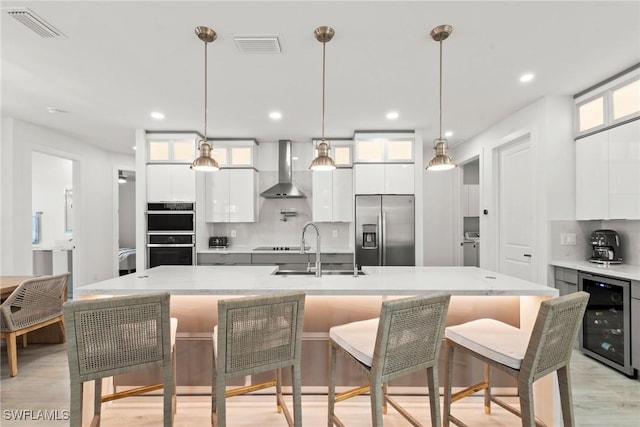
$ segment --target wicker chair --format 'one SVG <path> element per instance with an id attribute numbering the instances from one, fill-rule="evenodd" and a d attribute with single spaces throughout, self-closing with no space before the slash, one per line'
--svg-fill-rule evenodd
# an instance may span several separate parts
<path id="1" fill-rule="evenodd" d="M 220 300 L 218 304 L 218 324 L 215 328 L 213 337 L 214 351 L 212 386 L 212 426 L 226 426 L 226 413 L 225 398 L 276 386 L 276 405 L 278 413 L 283 412 L 289 426 L 302 427 L 301 406 L 301 348 L 305 295 L 301 291 L 263 296 Z M 226 380 L 275 370 L 275 379 L 264 383 L 226 390 Z M 283 398 L 281 387 L 281 368 L 291 366 L 292 376 L 294 417 L 292 418 Z"/>
<path id="2" fill-rule="evenodd" d="M 450 422 L 460 426 L 467 426 L 462 421 L 451 414 L 451 403 L 484 389 L 484 405 L 485 413 L 489 414 L 491 410 L 490 404 L 493 402 L 514 414 L 520 416 L 523 426 L 545 425 L 535 418 L 533 400 L 533 382 L 555 371 L 557 371 L 564 426 L 574 426 L 569 365 L 572 350 L 590 294 L 583 292 L 577 292 L 565 296 L 544 301 L 541 305 L 531 334 L 493 319 L 481 319 L 446 328 L 445 340 L 447 375 L 445 381 L 445 391 L 443 425 L 448 427 Z M 484 362 L 484 381 L 452 395 L 451 388 L 454 350 L 459 350 L 472 355 Z M 490 374 L 490 367 L 496 368 L 516 378 L 520 404 L 520 410 L 491 395 Z"/>
<path id="3" fill-rule="evenodd" d="M 328 425 L 344 426 L 335 413 L 335 403 L 370 391 L 372 411 L 372 426 L 379 427 L 383 425 L 382 414 L 387 412 L 387 402 L 414 426 L 421 426 L 418 420 L 411 415 L 387 394 L 387 382 L 392 379 L 426 369 L 428 380 L 431 420 L 432 426 L 440 426 L 440 411 L 438 379 L 438 359 L 450 297 L 450 295 L 437 295 L 430 297 L 415 297 L 383 302 L 379 319 L 373 319 L 337 326 L 330 329 L 330 369 L 328 415 Z M 339 394 L 335 394 L 336 354 L 338 349 L 357 364 L 368 378 L 369 384 Z"/>
<path id="4" fill-rule="evenodd" d="M 62 308 L 65 299 L 70 273 L 51 276 L 42 276 L 26 280 L 17 287 L 0 306 L 0 338 L 5 339 L 7 344 L 7 351 L 9 370 L 12 377 L 17 375 L 17 349 L 16 340 L 19 335 L 22 339 L 22 346 L 27 347 L 27 333 L 55 323 L 59 323 L 64 343 L 64 324 Z"/>
<path id="5" fill-rule="evenodd" d="M 64 304 L 64 313 L 68 339 L 67 343 L 71 393 L 70 402 L 70 427 L 78 427 L 82 425 L 83 405 L 83 386 L 86 381 L 95 380 L 94 413 L 91 426 L 100 426 L 101 403 L 163 388 L 164 406 L 163 418 L 165 427 L 172 426 L 176 408 L 175 371 L 175 337 L 177 326 L 177 320 L 169 316 L 170 297 L 168 293 L 137 295 L 69 302 Z M 156 367 L 162 369 L 162 383 L 106 395 L 102 395 L 102 378 Z"/>

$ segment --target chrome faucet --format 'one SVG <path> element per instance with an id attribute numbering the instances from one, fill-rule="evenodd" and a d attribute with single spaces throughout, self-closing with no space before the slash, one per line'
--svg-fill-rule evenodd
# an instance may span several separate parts
<path id="1" fill-rule="evenodd" d="M 305 233 L 308 227 L 311 226 L 315 229 L 316 233 L 316 245 L 315 270 L 315 277 L 321 277 L 322 274 L 321 269 L 321 239 L 320 235 L 319 230 L 316 224 L 312 222 L 307 222 L 303 227 L 302 232 L 300 248 L 300 253 L 302 254 L 306 253 L 305 250 Z M 308 267 L 308 271 L 311 271 L 312 267 L 311 268 L 309 263 Z"/>

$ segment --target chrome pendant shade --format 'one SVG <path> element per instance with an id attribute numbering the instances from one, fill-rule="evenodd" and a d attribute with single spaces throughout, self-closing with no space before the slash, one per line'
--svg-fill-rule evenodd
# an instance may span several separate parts
<path id="1" fill-rule="evenodd" d="M 332 39 L 335 34 L 333 28 L 326 26 L 320 26 L 314 31 L 314 35 L 317 40 L 323 44 L 323 60 L 322 83 L 322 124 L 321 137 L 320 141 L 317 145 L 317 156 L 311 163 L 309 168 L 313 171 L 330 171 L 336 168 L 335 163 L 330 156 L 330 148 L 329 141 L 325 139 L 324 129 L 325 125 L 325 99 L 326 55 L 326 43 L 332 40 Z"/>
<path id="2" fill-rule="evenodd" d="M 192 162 L 191 167 L 193 170 L 209 172 L 220 170 L 218 163 L 212 156 L 212 148 L 207 138 L 207 53 L 207 45 L 217 39 L 217 35 L 215 31 L 205 26 L 199 26 L 195 28 L 195 32 L 199 39 L 204 42 L 205 47 L 204 62 L 204 138 L 198 143 L 199 149 L 199 156 Z"/>
<path id="3" fill-rule="evenodd" d="M 447 154 L 448 144 L 446 139 L 442 138 L 442 42 L 448 38 L 451 34 L 453 29 L 451 25 L 441 25 L 434 28 L 430 33 L 431 38 L 440 44 L 440 60 L 439 95 L 439 137 L 434 140 L 434 145 L 435 155 L 429 162 L 426 168 L 427 170 L 438 171 L 447 170 L 456 167 L 454 160 Z"/>

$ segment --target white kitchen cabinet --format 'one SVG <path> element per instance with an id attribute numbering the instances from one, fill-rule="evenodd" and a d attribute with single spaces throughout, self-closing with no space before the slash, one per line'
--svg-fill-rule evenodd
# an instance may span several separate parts
<path id="1" fill-rule="evenodd" d="M 479 206 L 479 185 L 475 184 L 469 184 L 463 186 L 463 217 L 478 217 L 480 209 Z"/>
<path id="2" fill-rule="evenodd" d="M 355 194 L 414 194 L 415 189 L 414 182 L 414 164 L 385 163 L 383 164 L 355 164 L 353 169 L 354 171 Z"/>
<path id="3" fill-rule="evenodd" d="M 206 194 L 205 221 L 223 223 L 255 222 L 257 218 L 257 202 L 258 174 L 255 169 L 249 169 L 231 168 L 212 173 L 206 174 Z"/>
<path id="4" fill-rule="evenodd" d="M 330 172 L 314 172 L 312 176 L 313 178 L 313 194 L 312 207 L 313 221 L 322 222 L 351 222 L 353 219 L 353 173 L 351 168 L 339 168 Z"/>
<path id="5" fill-rule="evenodd" d="M 640 120 L 632 122 L 582 138 L 576 141 L 576 219 L 581 220 L 606 219 L 640 219 Z"/>
<path id="6" fill-rule="evenodd" d="M 640 219 L 640 119 L 630 123 L 613 128 L 608 131 L 609 142 L 609 177 L 608 187 L 609 205 L 609 219 Z"/>
<path id="7" fill-rule="evenodd" d="M 195 202 L 196 196 L 195 173 L 188 164 L 149 164 L 147 167 L 147 201 L 154 202 L 159 202 L 172 201 L 179 202 L 186 201 Z"/>

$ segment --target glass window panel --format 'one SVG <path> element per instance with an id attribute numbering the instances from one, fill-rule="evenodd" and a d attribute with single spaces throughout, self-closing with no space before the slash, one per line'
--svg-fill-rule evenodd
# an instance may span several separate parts
<path id="1" fill-rule="evenodd" d="M 336 165 L 347 165 L 351 164 L 351 155 L 350 157 L 351 152 L 350 147 L 332 147 L 332 151 L 334 152 L 334 161 Z"/>
<path id="2" fill-rule="evenodd" d="M 173 141 L 174 156 L 174 160 L 179 161 L 192 161 L 194 156 L 194 140 L 187 140 L 183 141 Z"/>
<path id="3" fill-rule="evenodd" d="M 388 160 L 413 160 L 412 149 L 413 144 L 411 140 L 394 140 L 388 142 L 388 149 L 387 156 Z"/>
<path id="4" fill-rule="evenodd" d="M 225 147 L 217 147 L 214 145 L 212 152 L 213 158 L 218 162 L 219 166 L 228 165 L 227 154 L 227 148 Z"/>
<path id="5" fill-rule="evenodd" d="M 252 165 L 252 149 L 249 147 L 238 147 L 231 149 L 232 163 L 234 165 Z"/>
<path id="6" fill-rule="evenodd" d="M 149 144 L 149 160 L 154 161 L 169 160 L 169 141 L 151 141 Z"/>
<path id="7" fill-rule="evenodd" d="M 604 97 L 599 97 L 595 99 L 579 106 L 578 108 L 579 126 L 579 131 L 583 132 L 587 130 L 604 124 Z"/>
<path id="8" fill-rule="evenodd" d="M 616 120 L 629 115 L 640 112 L 640 79 L 619 88 L 613 92 L 613 119 Z"/>
<path id="9" fill-rule="evenodd" d="M 357 156 L 358 160 L 363 161 L 383 161 L 383 152 L 384 140 L 360 140 L 357 144 Z"/>

